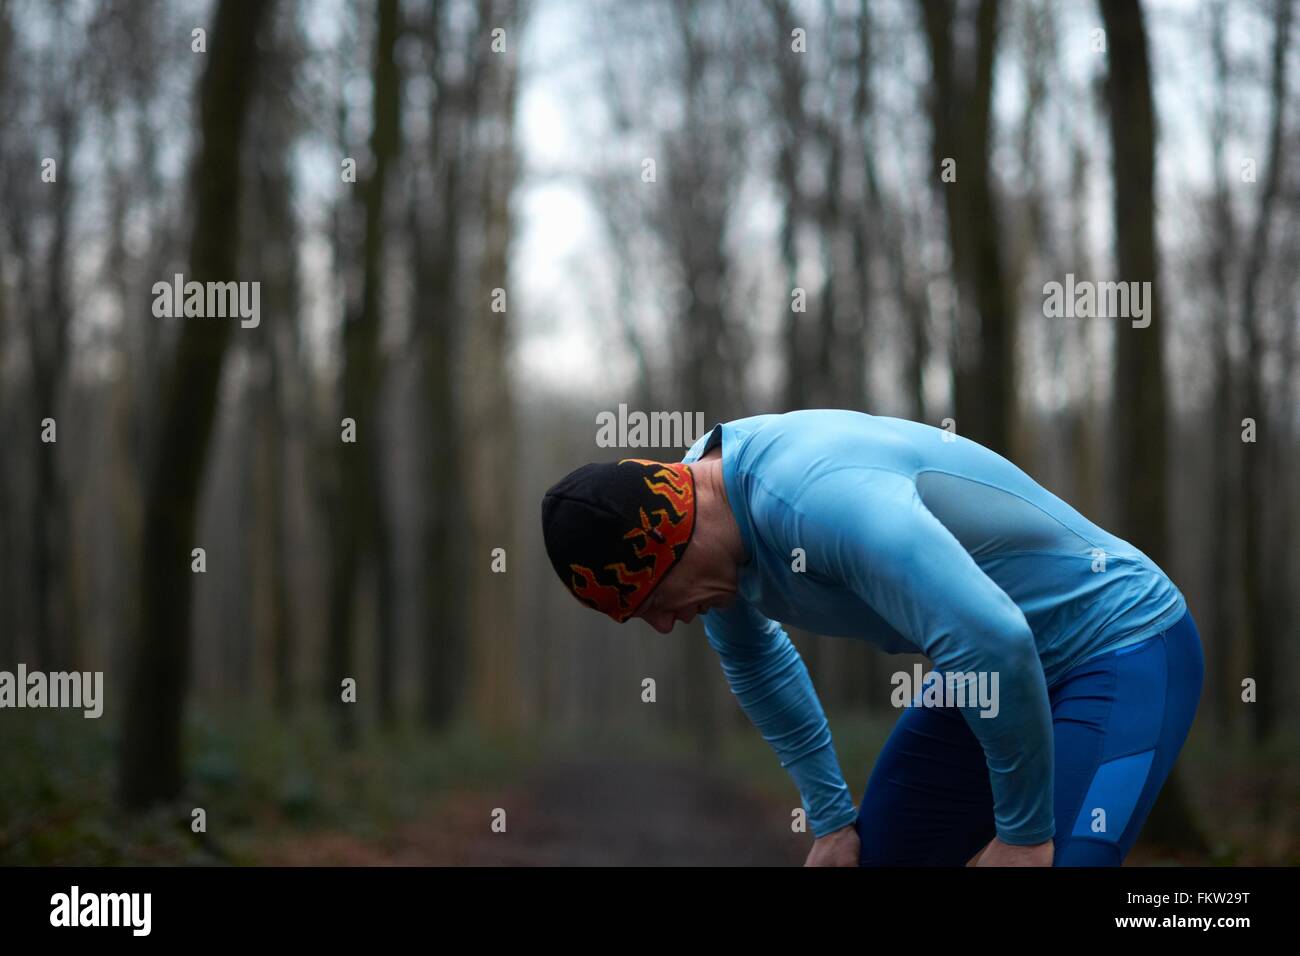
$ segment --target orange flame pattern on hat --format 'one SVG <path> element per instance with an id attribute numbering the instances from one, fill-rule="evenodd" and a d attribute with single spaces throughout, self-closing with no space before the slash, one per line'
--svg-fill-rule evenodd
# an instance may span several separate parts
<path id="1" fill-rule="evenodd" d="M 624 540 L 632 540 L 634 553 L 644 564 L 634 571 L 624 561 L 605 565 L 606 570 L 612 571 L 619 585 L 633 588 L 627 595 L 617 585 L 601 583 L 590 568 L 576 564 L 569 565 L 575 576 L 570 587 L 577 597 L 621 623 L 629 619 L 680 556 L 692 534 L 695 506 L 693 478 L 688 465 L 681 463 L 662 463 L 639 459 L 623 459 L 618 463 L 630 462 L 659 468 L 644 480 L 647 488 L 665 501 L 665 506 L 648 510 L 644 506 L 639 509 L 640 525 L 632 528 L 623 536 Z"/>

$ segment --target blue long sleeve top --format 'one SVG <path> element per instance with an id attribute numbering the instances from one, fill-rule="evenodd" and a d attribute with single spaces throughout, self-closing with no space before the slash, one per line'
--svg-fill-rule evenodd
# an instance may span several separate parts
<path id="1" fill-rule="evenodd" d="M 976 443 L 929 425 L 841 410 L 806 410 L 721 423 L 695 443 L 683 460 L 693 462 L 720 443 L 724 486 L 746 551 L 735 602 L 703 615 L 706 633 L 736 698 L 797 784 L 815 836 L 852 824 L 856 811 L 834 750 L 828 723 L 799 653 L 778 621 L 822 635 L 865 639 L 891 653 L 923 653 L 939 674 L 997 674 L 997 710 L 963 706 L 962 713 L 984 750 L 989 770 L 997 835 L 1010 844 L 1033 844 L 1054 836 L 1052 723 L 1047 688 L 1075 665 L 1094 655 L 1140 641 L 1173 625 L 1187 609 L 1182 595 L 1154 563 L 1135 548 L 1092 523 L 1004 458 Z"/>

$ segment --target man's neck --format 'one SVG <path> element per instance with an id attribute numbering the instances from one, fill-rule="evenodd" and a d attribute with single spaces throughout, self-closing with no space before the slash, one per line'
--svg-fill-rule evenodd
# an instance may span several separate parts
<path id="1" fill-rule="evenodd" d="M 696 533 L 704 526 L 707 534 L 716 535 L 724 552 L 739 566 L 746 560 L 743 541 L 726 493 L 720 450 L 715 449 L 690 466 L 694 477 L 697 498 Z"/>

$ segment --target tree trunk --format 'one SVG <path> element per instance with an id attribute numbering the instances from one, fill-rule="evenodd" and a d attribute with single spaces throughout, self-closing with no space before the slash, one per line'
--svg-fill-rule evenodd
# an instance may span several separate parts
<path id="1" fill-rule="evenodd" d="M 872 77 L 872 22 L 868 0 L 860 0 L 856 20 L 857 44 L 852 128 L 856 135 L 856 150 L 863 180 L 863 198 L 851 217 L 853 276 L 857 310 L 854 319 L 854 331 L 848 343 L 850 354 L 847 373 L 851 391 L 847 398 L 850 408 L 874 412 L 868 355 L 872 336 L 871 322 L 872 302 L 871 272 L 875 226 L 880 220 L 881 203 L 872 147 L 871 126 L 873 122 Z"/>
<path id="2" fill-rule="evenodd" d="M 1162 346 L 1163 325 L 1155 228 L 1155 123 L 1147 39 L 1142 7 L 1132 0 L 1100 0 L 1109 49 L 1106 87 L 1113 153 L 1114 225 L 1119 278 L 1126 282 L 1150 282 L 1149 326 L 1135 329 L 1127 319 L 1116 319 L 1116 388 L 1113 400 L 1117 475 L 1122 477 L 1121 513 L 1122 535 L 1160 565 L 1166 565 L 1166 442 L 1167 408 Z M 1164 845 L 1204 851 L 1204 840 L 1199 832 L 1176 771 L 1170 775 L 1152 810 L 1143 839 Z"/>
<path id="3" fill-rule="evenodd" d="M 1230 338 L 1232 308 L 1229 280 L 1236 230 L 1224 165 L 1230 110 L 1228 103 L 1229 70 L 1225 32 L 1225 4 L 1216 4 L 1210 33 L 1216 70 L 1216 102 L 1211 132 L 1212 161 L 1215 172 L 1213 210 L 1215 243 L 1210 253 L 1209 274 L 1216 309 L 1213 317 L 1214 377 L 1212 386 L 1210 492 L 1211 499 L 1210 580 L 1219 584 L 1212 592 L 1212 649 L 1208 671 L 1215 718 L 1221 734 L 1229 732 L 1238 709 L 1241 666 L 1234 653 L 1239 611 L 1238 595 L 1240 544 L 1236 467 L 1240 459 L 1240 428 L 1233 412 L 1239 407 L 1235 397 Z"/>
<path id="4" fill-rule="evenodd" d="M 496 289 L 508 290 L 509 242 L 512 229 L 510 202 L 517 178 L 518 162 L 513 136 L 518 79 L 517 52 L 486 58 L 484 112 L 502 132 L 500 140 L 486 144 L 481 162 L 484 245 L 478 292 L 470 309 L 475 320 L 468 326 L 466 355 L 467 429 L 478 438 L 467 448 L 473 544 L 470 587 L 473 643 L 472 677 L 475 722 L 498 733 L 518 727 L 519 686 L 515 675 L 518 659 L 509 574 L 492 571 L 492 550 L 504 548 L 507 562 L 517 559 L 514 541 L 514 420 L 507 365 L 510 338 L 509 297 L 505 301 L 505 312 L 494 309 Z M 501 25 L 513 36 L 520 19 L 514 0 L 496 4 L 481 0 L 480 21 Z"/>
<path id="5" fill-rule="evenodd" d="M 67 489 L 59 464 L 58 443 L 39 441 L 36 450 L 35 498 L 31 514 L 34 554 L 33 571 L 33 599 L 36 612 L 34 642 L 39 666 L 53 671 L 74 668 L 75 651 L 70 538 Z M 76 148 L 77 128 L 73 104 L 63 101 L 58 104 L 57 135 L 57 180 L 48 186 L 53 192 L 52 235 L 47 253 L 48 265 L 46 292 L 42 308 L 29 310 L 31 358 L 37 421 L 58 418 L 68 345 L 67 336 L 72 311 L 68 297 L 72 282 L 69 256 L 74 174 L 71 160 Z"/>
<path id="6" fill-rule="evenodd" d="M 1015 414 L 1014 329 L 1003 266 L 997 204 L 989 163 L 991 144 L 992 100 L 999 8 L 998 0 L 980 0 L 976 12 L 974 61 L 965 65 L 956 54 L 953 35 L 954 11 L 951 2 L 919 0 L 932 64 L 931 110 L 933 177 L 944 198 L 958 304 L 953 351 L 954 398 L 959 431 L 1000 453 L 1009 454 Z M 944 183 L 940 176 L 945 160 L 956 160 L 956 181 Z"/>
<path id="7" fill-rule="evenodd" d="M 231 327 L 230 319 L 183 319 L 175 361 L 161 393 L 162 419 L 147 485 L 142 551 L 141 629 L 133 653 L 121 747 L 119 798 L 127 808 L 138 808 L 177 796 L 183 784 L 182 737 L 184 699 L 189 682 L 192 581 L 191 562 L 198 496 L 216 409 L 222 362 Z M 193 172 L 195 210 L 188 279 L 195 281 L 230 281 L 236 272 L 241 149 L 259 58 L 257 40 L 272 0 L 219 0 L 199 96 L 200 142 Z"/>
<path id="8" fill-rule="evenodd" d="M 979 315 L 979 353 L 977 371 L 980 398 L 985 407 L 980 440 L 995 451 L 1010 455 L 1016 415 L 1014 352 L 1014 314 L 1007 292 L 999 222 L 999 212 L 990 165 L 993 86 L 999 23 L 999 0 L 980 0 L 976 16 L 977 46 L 972 93 L 967 110 L 966 174 L 975 173 L 970 180 L 970 209 L 974 246 L 970 262 Z"/>
<path id="9" fill-rule="evenodd" d="M 1241 416 L 1256 421 L 1257 442 L 1241 444 L 1241 520 L 1243 536 L 1243 631 L 1248 650 L 1249 673 L 1264 686 L 1249 711 L 1252 738 L 1258 743 L 1266 742 L 1276 730 L 1282 683 L 1273 684 L 1279 669 L 1275 646 L 1284 633 L 1273 613 L 1268 571 L 1271 556 L 1267 553 L 1264 502 L 1268 493 L 1268 466 L 1274 457 L 1268 451 L 1280 441 L 1281 428 L 1275 435 L 1260 376 L 1264 358 L 1259 311 L 1260 286 L 1270 253 L 1270 234 L 1282 186 L 1287 100 L 1287 55 L 1293 0 L 1275 0 L 1275 29 L 1271 70 L 1271 116 L 1267 166 L 1261 186 L 1253 234 L 1243 268 L 1240 320 L 1246 344 L 1246 360 L 1242 368 Z"/>
<path id="10" fill-rule="evenodd" d="M 373 698 L 384 721 L 392 717 L 394 691 L 392 607 L 390 556 L 381 474 L 384 453 L 379 402 L 381 385 L 379 343 L 384 282 L 385 203 L 388 174 L 400 150 L 400 77 L 394 53 L 399 33 L 398 0 L 381 0 L 378 6 L 372 105 L 373 124 L 370 145 L 373 166 L 362 194 L 365 226 L 361 301 L 359 307 L 346 311 L 342 335 L 344 360 L 340 417 L 356 421 L 355 443 L 340 442 L 340 493 L 332 518 L 331 606 L 325 698 L 339 743 L 350 746 L 357 732 L 355 706 L 340 700 L 343 680 L 360 678 L 355 669 L 354 607 L 364 555 L 376 559 L 378 574 L 378 666 Z"/>
<path id="11" fill-rule="evenodd" d="M 259 327 L 253 342 L 260 365 L 254 399 L 257 443 L 254 504 L 258 511 L 250 586 L 258 596 L 258 630 L 268 637 L 258 651 L 274 711 L 281 717 L 289 716 L 295 704 L 294 625 L 290 594 L 292 560 L 289 550 L 290 514 L 285 485 L 294 433 L 296 323 L 300 314 L 298 246 L 299 232 L 293 208 L 293 173 L 292 132 L 283 128 L 281 103 L 265 98 L 257 117 L 257 135 L 260 142 L 257 187 L 251 208 L 258 221 L 258 241 L 253 252 L 266 271 L 263 300 L 267 313 L 282 320 Z M 285 42 L 277 35 L 272 51 L 280 59 Z"/>
<path id="12" fill-rule="evenodd" d="M 777 115 L 783 118 L 779 134 L 776 176 L 781 195 L 782 215 L 779 239 L 781 258 L 786 271 L 786 300 L 783 304 L 785 376 L 783 409 L 794 410 L 809 407 L 809 369 L 811 348 L 804 342 L 809 334 L 807 291 L 804 292 L 803 313 L 793 309 L 793 293 L 798 284 L 797 234 L 805 212 L 799 174 L 803 144 L 807 141 L 808 121 L 803 108 L 805 80 L 801 56 L 790 49 L 788 41 L 795 23 L 787 0 L 768 0 L 780 42 L 775 55 L 778 89 Z"/>
<path id="13" fill-rule="evenodd" d="M 439 442 L 421 464 L 428 476 L 428 505 L 422 537 L 425 604 L 425 637 L 421 643 L 422 695 L 419 714 L 427 729 L 440 730 L 451 722 L 463 704 L 469 655 L 464 608 L 464 564 L 456 542 L 464 540 L 463 476 L 461 429 L 456 398 L 460 256 L 462 165 L 462 130 L 472 117 L 473 106 L 464 80 L 439 82 L 431 118 L 432 133 L 427 167 L 431 172 L 430 199 L 424 212 L 414 204 L 410 213 L 410 232 L 416 271 L 416 332 L 420 350 L 429 430 Z M 440 4 L 428 35 L 434 74 L 446 69 L 440 39 L 448 13 Z"/>

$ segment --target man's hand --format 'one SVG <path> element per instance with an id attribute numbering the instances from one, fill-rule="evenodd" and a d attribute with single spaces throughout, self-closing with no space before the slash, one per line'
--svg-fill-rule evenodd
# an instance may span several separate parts
<path id="1" fill-rule="evenodd" d="M 854 825 L 851 824 L 814 840 L 813 846 L 805 862 L 805 867 L 824 866 L 844 866 L 855 867 L 859 866 L 860 841 Z"/>
<path id="2" fill-rule="evenodd" d="M 1040 866 L 1051 867 L 1054 859 L 1054 845 L 1052 840 L 1033 845 L 1016 845 L 1008 844 L 996 837 L 966 865 L 981 867 Z"/>

